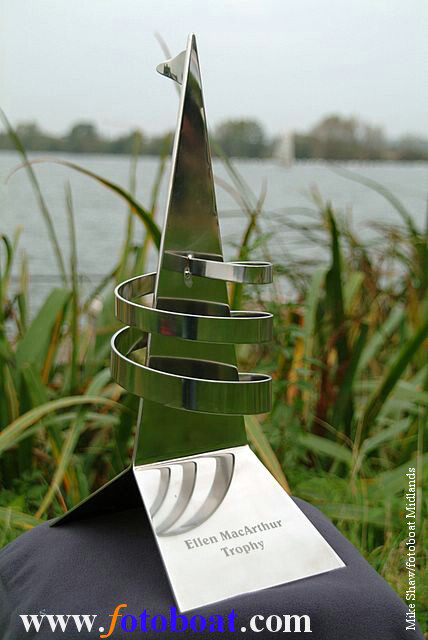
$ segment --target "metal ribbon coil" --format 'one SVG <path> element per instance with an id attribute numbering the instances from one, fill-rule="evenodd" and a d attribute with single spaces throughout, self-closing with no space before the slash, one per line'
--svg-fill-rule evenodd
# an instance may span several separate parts
<path id="1" fill-rule="evenodd" d="M 113 336 L 111 344 L 112 349 L 111 368 L 114 380 L 130 392 L 148 400 L 178 409 L 227 415 L 244 415 L 264 413 L 271 409 L 271 377 L 263 374 L 239 373 L 235 366 L 204 360 L 163 356 L 149 357 L 146 365 L 141 364 L 130 357 L 132 353 L 147 346 L 148 338 L 151 333 L 186 340 L 226 344 L 262 343 L 272 339 L 272 315 L 264 312 L 242 311 L 231 311 L 229 316 L 209 315 L 214 303 L 199 301 L 186 300 L 186 313 L 145 306 L 132 299 L 153 293 L 155 287 L 156 273 L 150 273 L 127 280 L 115 288 L 115 312 L 118 319 L 127 325 Z M 166 269 L 198 276 L 235 282 L 263 283 L 272 281 L 272 266 L 268 263 L 226 263 L 174 252 L 165 252 Z"/>
<path id="2" fill-rule="evenodd" d="M 264 312 L 242 311 L 231 311 L 231 316 L 217 316 L 180 313 L 146 306 L 132 300 L 139 297 L 153 293 L 155 284 L 156 272 L 128 279 L 115 288 L 115 312 L 117 319 L 126 324 L 140 329 L 145 332 L 177 337 L 188 340 L 226 344 L 252 344 L 266 342 L 272 340 L 272 314 Z M 191 301 L 186 300 L 186 305 L 192 307 Z M 199 308 L 203 305 L 199 302 L 194 306 Z"/>

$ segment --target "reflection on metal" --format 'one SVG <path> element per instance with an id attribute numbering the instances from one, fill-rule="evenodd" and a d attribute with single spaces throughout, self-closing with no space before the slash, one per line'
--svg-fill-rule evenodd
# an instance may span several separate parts
<path id="1" fill-rule="evenodd" d="M 183 51 L 174 58 L 166 61 L 158 65 L 156 69 L 159 73 L 167 77 L 172 79 L 178 83 L 178 84 L 182 84 L 183 78 L 184 69 L 185 65 L 186 51 Z"/>
<path id="2" fill-rule="evenodd" d="M 155 537 L 179 608 L 186 611 L 231 597 L 311 576 L 343 567 L 343 562 L 253 453 L 248 446 L 240 446 L 209 455 L 203 454 L 166 462 L 135 467 L 134 472 L 143 501 L 150 516 Z"/>
<path id="3" fill-rule="evenodd" d="M 177 252 L 170 251 L 165 253 L 164 260 L 164 265 L 167 269 L 181 273 L 186 270 L 193 275 L 231 282 L 240 283 L 267 284 L 272 282 L 272 264 L 264 262 L 251 262 L 247 261 L 231 262 L 227 263 L 223 262 L 221 256 L 216 256 L 216 260 L 211 256 L 196 255 L 195 253 Z"/>
<path id="4" fill-rule="evenodd" d="M 234 463 L 233 453 L 225 452 L 209 455 L 202 455 L 198 458 L 181 460 L 159 464 L 150 468 L 140 467 L 140 473 L 144 487 L 144 494 L 155 532 L 159 536 L 171 536 L 187 532 L 197 527 L 210 518 L 222 502 L 232 479 Z"/>
<path id="5" fill-rule="evenodd" d="M 119 285 L 116 289 L 116 317 L 124 324 L 135 327 L 145 332 L 200 342 L 210 342 L 228 344 L 267 342 L 272 339 L 272 317 L 270 313 L 251 311 L 231 311 L 229 316 L 221 315 L 227 310 L 227 306 L 210 301 L 174 298 L 162 298 L 162 308 L 149 307 L 133 300 L 139 297 L 153 293 L 156 274 L 152 273 L 133 278 Z"/>
<path id="6" fill-rule="evenodd" d="M 270 386 L 270 379 L 267 375 L 239 373 L 236 381 L 236 367 L 213 361 L 171 356 L 152 356 L 150 360 L 151 367 L 137 363 L 128 355 L 147 346 L 147 335 L 135 330 L 130 327 L 125 327 L 115 334 L 112 343 L 112 376 L 124 388 L 148 401 L 170 408 L 224 416 L 263 413 L 269 410 L 271 401 Z M 202 430 L 204 428 L 202 416 L 200 418 Z M 159 430 L 160 421 L 156 426 Z M 143 431 L 142 438 L 146 435 Z"/>
<path id="7" fill-rule="evenodd" d="M 115 291 L 115 314 L 126 325 L 112 337 L 112 377 L 125 389 L 141 398 L 132 467 L 54 523 L 59 524 L 97 512 L 137 506 L 143 501 L 178 605 L 183 610 L 344 566 L 342 562 L 251 451 L 245 435 L 244 415 L 269 412 L 271 400 L 271 380 L 268 375 L 238 372 L 234 344 L 264 343 L 272 338 L 272 315 L 266 312 L 229 310 L 227 283 L 263 285 L 272 282 L 272 266 L 264 262 L 224 262 L 220 235 L 196 41 L 192 34 L 185 52 L 157 67 L 159 72 L 181 84 L 179 115 L 174 144 L 166 213 L 157 272 L 138 276 L 119 285 Z M 142 298 L 152 295 L 151 306 Z"/>

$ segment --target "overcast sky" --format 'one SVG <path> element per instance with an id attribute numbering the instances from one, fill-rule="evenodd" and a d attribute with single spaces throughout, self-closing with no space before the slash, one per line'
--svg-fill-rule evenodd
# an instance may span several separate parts
<path id="1" fill-rule="evenodd" d="M 188 33 L 193 30 L 197 37 L 208 118 L 211 127 L 229 117 L 255 117 L 272 133 L 293 129 L 304 130 L 328 113 L 354 114 L 374 124 L 382 125 L 390 137 L 412 132 L 428 136 L 428 0 L 126 0 L 0 0 L 1 105 L 13 122 L 35 120 L 47 131 L 62 132 L 77 120 L 93 120 L 104 132 L 116 135 L 136 126 L 151 134 L 175 127 L 177 101 L 173 84 L 155 72 L 155 67 L 164 57 L 153 33 L 160 32 L 174 55 L 184 48 Z"/>

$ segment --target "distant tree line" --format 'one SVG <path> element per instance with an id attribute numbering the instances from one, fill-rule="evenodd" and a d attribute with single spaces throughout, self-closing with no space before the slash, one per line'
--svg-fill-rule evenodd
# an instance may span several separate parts
<path id="1" fill-rule="evenodd" d="M 307 133 L 296 132 L 292 135 L 295 159 L 353 160 L 396 160 L 403 161 L 428 160 L 428 139 L 412 136 L 407 136 L 395 141 L 387 140 L 381 128 L 367 124 L 355 118 L 345 118 L 334 114 L 324 118 Z M 42 131 L 36 123 L 26 123 L 18 125 L 16 131 L 27 151 L 48 152 L 93 153 L 156 155 L 171 151 L 173 136 L 172 132 L 156 136 L 148 136 L 138 129 L 115 138 L 109 138 L 101 134 L 94 124 L 85 122 L 75 124 L 64 136 L 55 136 Z M 253 158 L 266 158 L 275 157 L 281 144 L 281 136 L 271 138 L 267 136 L 263 128 L 257 121 L 249 119 L 226 120 L 214 130 L 212 137 L 212 150 L 214 154 L 221 152 L 230 157 Z M 15 147 L 6 132 L 0 134 L 0 150 L 11 150 Z"/>
<path id="2" fill-rule="evenodd" d="M 369 125 L 355 118 L 345 118 L 335 115 L 324 118 L 306 134 L 297 133 L 294 137 L 295 157 L 302 159 L 351 160 L 390 160 L 405 161 L 428 160 L 428 139 L 412 136 L 404 136 L 395 141 L 388 140 L 380 127 Z"/>

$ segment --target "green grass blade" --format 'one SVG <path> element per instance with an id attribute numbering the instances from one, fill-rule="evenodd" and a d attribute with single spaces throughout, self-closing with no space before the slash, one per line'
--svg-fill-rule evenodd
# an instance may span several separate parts
<path id="1" fill-rule="evenodd" d="M 60 491 L 60 487 L 72 458 L 84 425 L 85 411 L 81 409 L 69 429 L 64 441 L 62 449 L 61 449 L 55 471 L 47 492 L 42 500 L 36 513 L 36 517 L 40 518 L 44 513 L 51 503 L 56 493 Z"/>
<path id="2" fill-rule="evenodd" d="M 345 323 L 344 300 L 342 284 L 342 262 L 339 239 L 339 233 L 334 215 L 330 206 L 327 206 L 325 213 L 331 239 L 331 265 L 326 277 L 326 283 L 327 299 L 335 331 L 337 336 L 336 341 L 336 345 L 339 361 L 339 365 L 348 359 L 348 352 L 347 339 L 345 331 Z"/>
<path id="3" fill-rule="evenodd" d="M 28 530 L 42 523 L 38 518 L 32 516 L 21 512 L 11 507 L 0 507 L 0 520 L 4 522 L 8 522 L 15 527 L 22 528 L 20 529 Z"/>
<path id="4" fill-rule="evenodd" d="M 415 457 L 392 469 L 378 474 L 374 477 L 370 484 L 370 497 L 373 499 L 383 499 L 388 496 L 401 495 L 404 488 L 405 488 L 406 474 L 409 470 L 409 467 L 416 467 L 417 462 L 420 462 L 421 476 L 418 480 L 421 482 L 428 477 L 428 453 L 424 453 L 420 458 L 415 450 Z"/>
<path id="5" fill-rule="evenodd" d="M 355 344 L 352 349 L 352 354 L 339 389 L 336 400 L 333 415 L 332 423 L 334 427 L 338 427 L 349 413 L 351 408 L 353 386 L 355 379 L 359 360 L 361 356 L 368 332 L 368 325 L 363 322 L 360 326 L 360 332 Z M 347 430 L 345 425 L 344 431 Z"/>
<path id="6" fill-rule="evenodd" d="M 64 309 L 70 298 L 70 291 L 66 289 L 56 288 L 50 293 L 32 322 L 26 333 L 18 345 L 16 352 L 16 360 L 18 367 L 22 367 L 26 363 L 33 364 L 41 369 L 44 363 L 49 348 L 52 331 L 59 315 L 63 313 Z"/>
<path id="7" fill-rule="evenodd" d="M 38 205 L 46 224 L 48 233 L 57 262 L 59 271 L 64 285 L 66 284 L 66 274 L 64 261 L 58 240 L 56 234 L 53 221 L 40 187 L 39 183 L 30 163 L 25 150 L 18 136 L 9 122 L 4 112 L 0 108 L 0 117 L 17 151 L 23 160 L 24 164 L 35 194 Z"/>
<path id="8" fill-rule="evenodd" d="M 117 277 L 120 270 L 120 262 L 105 276 L 102 279 L 92 290 L 88 295 L 84 302 L 82 306 L 82 313 L 87 313 L 91 304 L 103 291 L 109 283 L 117 281 Z"/>
<path id="9" fill-rule="evenodd" d="M 109 407 L 124 410 L 124 406 L 117 402 L 107 398 L 99 396 L 71 396 L 50 401 L 25 413 L 5 428 L 0 434 L 0 454 L 14 445 L 16 437 L 20 436 L 27 428 L 32 426 L 45 416 L 52 412 L 74 406 L 89 404 L 100 404 Z"/>
<path id="10" fill-rule="evenodd" d="M 19 414 L 19 403 L 17 390 L 15 387 L 14 381 L 10 365 L 5 364 L 3 368 L 3 372 L 4 380 L 3 379 L 4 387 L 5 397 L 8 407 L 8 411 L 9 419 L 13 420 L 17 418 Z"/>
<path id="11" fill-rule="evenodd" d="M 61 165 L 69 168 L 95 180 L 115 193 L 127 202 L 131 209 L 141 221 L 152 238 L 155 245 L 158 249 L 160 246 L 161 230 L 152 218 L 149 212 L 140 204 L 124 189 L 119 185 L 87 169 L 69 161 L 61 160 L 38 159 L 30 161 L 28 160 L 21 167 L 25 167 L 40 163 L 52 163 Z"/>
<path id="12" fill-rule="evenodd" d="M 405 319 L 406 315 L 405 309 L 400 305 L 398 305 L 393 307 L 389 315 L 383 324 L 371 337 L 364 348 L 358 363 L 358 375 L 362 372 L 375 357 L 381 349 L 394 333 Z"/>
<path id="13" fill-rule="evenodd" d="M 350 315 L 352 311 L 352 305 L 354 298 L 360 290 L 364 282 L 364 273 L 359 271 L 355 271 L 350 273 L 347 277 L 347 281 L 344 286 L 343 290 L 344 300 L 344 307 L 346 315 Z"/>
<path id="14" fill-rule="evenodd" d="M 285 490 L 287 493 L 291 494 L 290 488 L 284 473 L 279 462 L 264 433 L 262 427 L 258 421 L 254 416 L 245 416 L 245 422 L 247 435 L 251 444 L 252 444 L 259 457 L 267 468 Z"/>
<path id="15" fill-rule="evenodd" d="M 413 416 L 400 421 L 399 421 L 389 427 L 383 429 L 379 432 L 365 439 L 361 447 L 361 455 L 365 455 L 383 445 L 389 443 L 393 443 L 395 438 L 402 434 L 407 432 L 413 421 Z"/>
<path id="16" fill-rule="evenodd" d="M 66 210 L 69 230 L 70 244 L 70 262 L 71 284 L 71 351 L 69 392 L 71 395 L 78 385 L 78 364 L 79 342 L 79 291 L 78 278 L 77 255 L 77 248 L 75 227 L 72 194 L 70 185 L 67 182 L 65 192 Z"/>
<path id="17" fill-rule="evenodd" d="M 350 466 L 352 463 L 352 454 L 350 450 L 344 446 L 320 436 L 313 434 L 303 433 L 298 436 L 299 443 L 303 445 L 316 454 L 325 455 L 339 462 L 343 462 Z"/>
<path id="18" fill-rule="evenodd" d="M 344 168 L 330 166 L 330 169 L 343 177 L 366 186 L 380 195 L 392 205 L 402 218 L 406 225 L 411 235 L 416 238 L 420 235 L 415 225 L 412 217 L 408 211 L 397 197 L 385 187 L 376 181 Z"/>
<path id="19" fill-rule="evenodd" d="M 428 316 L 425 321 L 411 339 L 406 342 L 401 349 L 383 378 L 381 382 L 369 399 L 361 420 L 360 431 L 360 438 L 364 436 L 371 424 L 373 424 L 387 399 L 407 367 L 421 346 L 428 336 Z"/>
<path id="20" fill-rule="evenodd" d="M 362 523 L 368 523 L 379 527 L 383 527 L 385 522 L 385 518 L 383 509 L 379 507 L 372 507 L 364 505 L 348 504 L 319 504 L 321 510 L 329 517 L 339 521 L 343 521 L 354 522 L 361 526 Z"/>
<path id="21" fill-rule="evenodd" d="M 19 333 L 21 338 L 25 334 L 28 328 L 28 312 L 29 308 L 28 299 L 29 273 L 28 275 L 28 259 L 26 253 L 23 253 L 20 272 L 20 288 L 17 295 L 17 299 L 19 314 L 19 319 L 18 323 L 19 327 Z"/>
<path id="22" fill-rule="evenodd" d="M 316 321 L 317 311 L 326 275 L 326 267 L 320 267 L 313 272 L 305 301 L 304 330 L 305 352 L 305 359 L 311 359 L 313 355 L 314 343 L 314 338 L 316 331 Z"/>
<path id="23" fill-rule="evenodd" d="M 4 304 L 7 291 L 7 285 L 10 272 L 13 260 L 13 249 L 12 244 L 8 238 L 5 234 L 0 234 L 0 238 L 5 248 L 6 254 L 6 258 L 4 267 L 0 264 L 0 303 L 1 307 Z M 2 309 L 0 309 L 0 314 L 2 313 Z"/>
<path id="24" fill-rule="evenodd" d="M 324 291 L 324 285 L 327 271 L 326 267 L 319 267 L 314 272 L 312 276 L 305 300 L 304 327 L 303 325 L 304 337 L 304 362 L 306 367 L 303 376 L 304 383 L 308 384 L 311 372 L 311 365 L 314 353 L 316 338 L 316 323 L 317 313 L 321 297 Z M 307 421 L 313 399 L 313 395 L 307 389 L 303 394 L 303 414 L 305 421 Z"/>
<path id="25" fill-rule="evenodd" d="M 129 205 L 125 229 L 125 236 L 120 263 L 119 280 L 121 281 L 126 278 L 129 256 L 132 246 L 134 227 L 134 213 Z M 137 174 L 138 158 L 141 147 L 141 133 L 137 133 L 133 136 L 132 147 L 132 151 L 130 160 L 129 177 L 129 193 L 134 199 L 135 197 L 137 184 Z"/>

